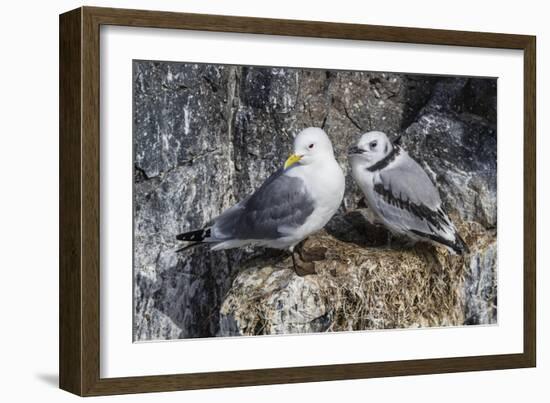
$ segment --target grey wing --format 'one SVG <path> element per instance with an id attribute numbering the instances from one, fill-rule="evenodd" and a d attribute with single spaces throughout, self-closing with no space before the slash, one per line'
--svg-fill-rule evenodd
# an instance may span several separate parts
<path id="1" fill-rule="evenodd" d="M 441 206 L 441 201 L 438 191 L 422 168 L 407 155 L 404 155 L 400 163 L 390 168 L 381 171 L 374 184 L 374 190 L 378 213 L 394 227 L 404 232 L 410 232 L 443 243 L 454 240 L 456 231 L 453 225 Z"/>
<path id="2" fill-rule="evenodd" d="M 241 239 L 246 240 L 251 239 L 258 240 L 279 238 L 284 235 L 279 229 L 298 227 L 304 223 L 314 210 L 314 202 L 307 192 L 305 185 L 301 179 L 285 175 L 284 169 L 280 169 L 272 175 L 250 196 L 225 212 L 214 221 L 211 234 L 212 239 L 218 241 Z"/>

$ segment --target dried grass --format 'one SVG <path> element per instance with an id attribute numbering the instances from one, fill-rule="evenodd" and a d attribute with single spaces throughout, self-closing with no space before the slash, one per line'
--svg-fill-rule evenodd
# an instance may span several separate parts
<path id="1" fill-rule="evenodd" d="M 407 328 L 413 327 L 456 326 L 464 324 L 464 279 L 470 266 L 468 257 L 452 255 L 445 249 L 429 245 L 419 244 L 409 249 L 400 249 L 381 247 L 365 247 L 349 242 L 343 242 L 325 233 L 321 233 L 309 239 L 303 247 L 312 248 L 321 245 L 328 249 L 325 260 L 316 263 L 317 274 L 301 278 L 295 275 L 290 258 L 268 261 L 256 260 L 249 263 L 244 271 L 238 275 L 222 307 L 222 316 L 231 318 L 239 334 L 251 335 L 260 334 Z M 467 223 L 460 226 L 460 231 L 472 250 L 472 254 L 481 252 L 495 240 L 495 234 L 484 230 L 476 223 Z"/>

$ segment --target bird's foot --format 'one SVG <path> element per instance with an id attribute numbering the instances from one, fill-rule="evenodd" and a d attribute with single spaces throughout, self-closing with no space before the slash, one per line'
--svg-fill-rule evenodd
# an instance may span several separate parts
<path id="1" fill-rule="evenodd" d="M 294 265 L 294 269 L 297 275 L 301 277 L 308 275 L 315 274 L 316 274 L 315 266 L 315 262 L 306 262 L 302 260 L 299 258 L 295 258 L 293 263 Z"/>
<path id="2" fill-rule="evenodd" d="M 297 275 L 302 277 L 303 276 L 312 274 L 316 274 L 315 265 L 314 261 L 305 261 L 302 257 L 300 253 L 295 251 L 291 252 L 292 256 L 292 260 L 294 269 Z"/>

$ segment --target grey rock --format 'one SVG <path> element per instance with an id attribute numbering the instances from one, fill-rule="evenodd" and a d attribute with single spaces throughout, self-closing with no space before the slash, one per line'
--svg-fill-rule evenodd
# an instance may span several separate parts
<path id="1" fill-rule="evenodd" d="M 464 304 L 465 324 L 492 324 L 497 323 L 497 244 L 496 237 L 489 240 L 488 244 L 481 248 L 479 252 L 474 254 L 470 257 L 465 275 L 464 292 Z"/>
<path id="2" fill-rule="evenodd" d="M 450 80 L 446 79 L 436 85 L 431 98 L 418 117 L 405 131 L 403 137 L 404 146 L 414 158 L 422 164 L 431 175 L 433 180 L 438 186 L 447 211 L 457 212 L 463 220 L 477 221 L 490 229 L 496 227 L 497 213 L 497 171 L 496 122 L 492 121 L 492 114 L 485 117 L 462 111 L 468 106 L 461 104 L 467 83 L 466 79 Z"/>
<path id="3" fill-rule="evenodd" d="M 151 62 L 135 62 L 134 67 L 134 118 L 135 164 L 148 178 L 155 177 L 178 166 L 191 163 L 197 157 L 224 147 L 227 142 L 227 120 L 222 118 L 227 111 L 227 83 L 231 68 L 224 66 L 215 66 L 195 64 L 189 64 L 183 69 L 179 63 Z"/>
<path id="4" fill-rule="evenodd" d="M 496 322 L 496 302 L 495 243 L 463 269 L 465 281 L 455 284 L 457 310 L 427 321 L 402 321 L 399 316 L 381 319 L 382 310 L 370 309 L 368 319 L 346 322 L 341 314 L 338 320 L 330 301 L 320 298 L 328 283 L 321 277 L 298 278 L 284 267 L 288 257 L 284 252 L 248 248 L 211 253 L 205 245 L 176 254 L 175 234 L 203 226 L 224 210 L 249 194 L 282 164 L 292 150 L 292 138 L 303 128 L 313 126 L 323 127 L 333 141 L 337 159 L 347 174 L 346 192 L 341 210 L 330 222 L 322 239 L 358 253 L 362 250 L 375 251 L 391 261 L 402 252 L 384 249 L 388 235 L 383 228 L 371 226 L 365 219 L 369 214 L 362 204 L 360 192 L 349 174 L 346 149 L 361 133 L 371 130 L 383 130 L 393 137 L 402 134 L 403 145 L 428 171 L 439 188 L 446 207 L 457 216 L 459 222 L 477 222 L 484 231 L 496 232 L 496 82 L 492 80 L 344 71 L 230 66 L 162 62 L 134 61 L 134 340 L 167 339 L 253 333 L 316 332 L 345 328 L 369 328 L 450 322 L 491 323 Z M 249 296 L 261 296 L 262 305 L 255 306 L 270 317 L 261 323 L 247 316 L 248 298 L 237 299 L 244 289 Z M 346 268 L 346 284 L 332 289 L 358 290 L 352 282 L 364 277 L 364 264 Z M 358 293 L 353 297 L 358 301 L 371 301 L 376 296 Z"/>

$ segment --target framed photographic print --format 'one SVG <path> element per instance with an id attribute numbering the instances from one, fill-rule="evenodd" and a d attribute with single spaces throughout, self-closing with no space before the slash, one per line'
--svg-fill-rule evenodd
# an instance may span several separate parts
<path id="1" fill-rule="evenodd" d="M 535 284 L 536 219 L 535 214 L 535 36 L 517 35 L 83 7 L 60 15 L 60 387 L 81 396 L 531 367 L 536 363 Z"/>

